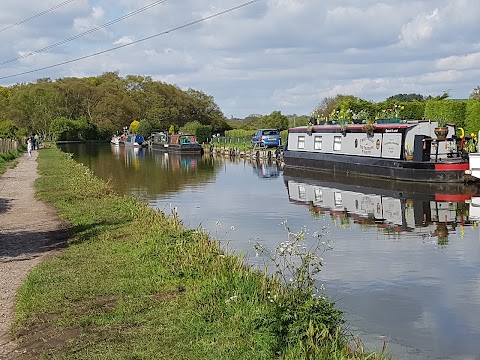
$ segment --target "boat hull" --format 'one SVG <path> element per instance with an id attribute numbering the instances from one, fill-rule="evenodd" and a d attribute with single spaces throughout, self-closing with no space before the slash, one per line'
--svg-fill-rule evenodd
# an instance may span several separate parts
<path id="1" fill-rule="evenodd" d="M 167 145 L 159 143 L 151 143 L 152 149 L 153 149 L 166 152 L 169 152 L 181 154 L 192 154 L 194 155 L 203 153 L 203 147 L 199 144 L 191 144 L 173 145 L 171 144 Z"/>
<path id="2" fill-rule="evenodd" d="M 286 167 L 301 168 L 343 174 L 354 174 L 378 178 L 393 179 L 405 181 L 436 182 L 464 182 L 469 180 L 464 173 L 469 169 L 468 161 L 444 162 L 440 163 L 434 162 L 421 162 L 392 159 L 335 154 L 285 150 L 283 156 Z"/>

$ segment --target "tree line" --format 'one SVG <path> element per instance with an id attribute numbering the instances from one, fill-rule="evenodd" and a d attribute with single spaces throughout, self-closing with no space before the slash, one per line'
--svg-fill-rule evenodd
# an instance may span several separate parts
<path id="1" fill-rule="evenodd" d="M 67 77 L 54 80 L 42 78 L 33 83 L 20 83 L 7 87 L 0 87 L 0 138 L 19 138 L 34 133 L 46 139 L 59 140 L 105 140 L 115 133 L 121 132 L 124 127 L 133 125 L 137 132 L 147 137 L 153 130 L 194 133 L 202 143 L 216 134 L 235 129 L 243 130 L 247 134 L 259 128 L 276 128 L 281 131 L 293 126 L 324 122 L 340 114 L 352 114 L 374 120 L 387 111 L 401 110 L 400 116 L 405 119 L 447 119 L 468 130 L 476 133 L 480 128 L 480 87 L 474 88 L 468 100 L 450 100 L 448 92 L 436 97 L 414 94 L 398 94 L 376 103 L 350 95 L 339 94 L 334 97 L 326 97 L 313 109 L 310 115 L 284 115 L 278 110 L 266 115 L 252 115 L 242 119 L 226 119 L 213 97 L 195 89 L 182 90 L 177 86 L 154 80 L 150 76 L 129 75 L 121 78 L 117 72 L 107 72 L 98 76 L 82 78 Z"/>
<path id="2" fill-rule="evenodd" d="M 216 134 L 240 127 L 253 130 L 262 127 L 271 127 L 283 130 L 289 127 L 288 118 L 279 111 L 274 111 L 269 115 L 249 117 L 243 121 L 228 121 L 212 96 L 191 88 L 185 91 L 177 86 L 154 80 L 150 76 L 129 75 L 121 78 L 117 72 L 106 72 L 99 76 L 82 78 L 68 77 L 52 80 L 48 78 L 39 79 L 32 83 L 20 83 L 7 87 L 0 87 L 0 138 L 14 138 L 25 137 L 34 133 L 45 139 L 58 140 L 105 140 L 127 127 L 142 135 L 147 136 L 153 131 L 194 133 L 202 143 Z"/>
<path id="3" fill-rule="evenodd" d="M 94 140 L 107 139 L 114 133 L 119 132 L 134 121 L 139 121 L 141 130 L 148 131 L 152 129 L 167 131 L 172 127 L 176 130 L 192 122 L 209 128 L 211 132 L 222 132 L 231 128 L 212 96 L 191 88 L 185 91 L 174 85 L 164 83 L 145 76 L 129 75 L 121 78 L 117 72 L 108 72 L 96 77 L 78 78 L 70 77 L 58 79 L 54 81 L 48 78 L 40 79 L 33 83 L 22 83 L 0 88 L 0 137 L 13 138 L 35 133 L 47 139 L 66 140 Z"/>

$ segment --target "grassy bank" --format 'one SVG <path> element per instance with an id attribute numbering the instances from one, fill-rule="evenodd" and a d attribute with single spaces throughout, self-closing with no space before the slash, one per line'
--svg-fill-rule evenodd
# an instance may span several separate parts
<path id="1" fill-rule="evenodd" d="M 7 168 L 13 167 L 17 163 L 16 159 L 24 154 L 26 147 L 27 146 L 22 145 L 16 150 L 12 150 L 4 153 L 0 153 L 0 174 L 3 174 Z"/>
<path id="2" fill-rule="evenodd" d="M 327 299 L 312 296 L 303 290 L 287 289 L 265 274 L 253 271 L 240 258 L 223 253 L 218 243 L 200 231 L 185 228 L 175 214 L 165 215 L 129 197 L 121 197 L 112 193 L 105 182 L 99 180 L 84 166 L 76 163 L 66 154 L 54 148 L 40 150 L 38 159 L 41 178 L 36 182 L 38 198 L 54 204 L 61 216 L 72 225 L 67 249 L 60 255 L 45 262 L 32 271 L 18 294 L 15 330 L 26 358 L 95 359 L 340 359 L 368 358 L 360 352 L 351 350 L 338 328 L 342 321 L 341 315 Z"/>

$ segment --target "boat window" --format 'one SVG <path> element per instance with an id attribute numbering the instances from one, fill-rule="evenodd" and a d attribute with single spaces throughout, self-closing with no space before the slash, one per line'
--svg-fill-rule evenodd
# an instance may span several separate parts
<path id="1" fill-rule="evenodd" d="M 340 136 L 334 136 L 334 140 L 333 149 L 335 151 L 340 151 L 341 149 L 342 137 Z"/>
<path id="2" fill-rule="evenodd" d="M 304 149 L 305 147 L 305 136 L 300 136 L 298 137 L 298 141 L 297 148 L 300 149 Z"/>
<path id="3" fill-rule="evenodd" d="M 343 205 L 342 198 L 342 194 L 338 192 L 335 192 L 334 195 L 334 202 L 336 207 L 342 207 Z"/>
<path id="4" fill-rule="evenodd" d="M 300 186 L 298 187 L 299 195 L 299 199 L 301 199 L 305 200 L 306 198 L 306 191 L 305 186 Z"/>
<path id="5" fill-rule="evenodd" d="M 315 188 L 314 191 L 315 201 L 318 202 L 323 202 L 323 191 L 319 188 Z"/>
<path id="6" fill-rule="evenodd" d="M 315 136 L 314 139 L 314 149 L 317 150 L 321 150 L 322 148 L 322 136 Z"/>

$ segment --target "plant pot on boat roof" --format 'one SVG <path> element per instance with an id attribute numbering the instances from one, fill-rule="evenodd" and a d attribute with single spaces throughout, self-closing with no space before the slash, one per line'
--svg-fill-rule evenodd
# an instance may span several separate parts
<path id="1" fill-rule="evenodd" d="M 362 129 L 368 136 L 373 136 L 374 131 L 376 126 L 374 125 L 376 124 L 369 122 L 365 122 L 367 123 L 363 124 Z"/>
<path id="2" fill-rule="evenodd" d="M 440 119 L 438 120 L 437 121 L 437 126 L 434 130 L 434 132 L 438 140 L 445 140 L 448 133 L 448 127 L 449 121 L 445 119 Z"/>

